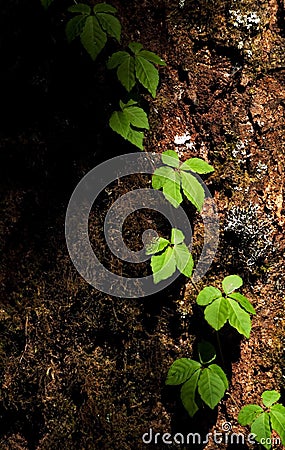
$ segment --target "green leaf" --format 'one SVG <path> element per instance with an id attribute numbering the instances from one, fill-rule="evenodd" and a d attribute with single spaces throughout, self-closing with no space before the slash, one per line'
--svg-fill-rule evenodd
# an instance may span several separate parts
<path id="1" fill-rule="evenodd" d="M 185 237 L 182 231 L 178 229 L 174 228 L 172 228 L 171 233 L 171 244 L 177 245 L 175 244 L 180 244 L 184 241 Z"/>
<path id="2" fill-rule="evenodd" d="M 172 168 L 164 166 L 162 166 L 155 170 L 155 171 L 152 177 L 152 186 L 154 189 L 158 189 L 162 188 L 167 181 L 171 181 L 176 182 L 176 176 L 175 172 Z"/>
<path id="3" fill-rule="evenodd" d="M 169 240 L 159 237 L 160 238 L 156 238 L 152 243 L 147 246 L 146 255 L 148 255 L 155 254 L 160 252 L 166 247 L 170 244 Z"/>
<path id="4" fill-rule="evenodd" d="M 228 300 L 228 309 L 229 319 L 228 319 L 231 326 L 235 328 L 239 333 L 244 335 L 245 337 L 249 338 L 251 329 L 251 322 L 249 314 L 242 309 L 235 300 L 229 299 Z"/>
<path id="5" fill-rule="evenodd" d="M 174 248 L 174 253 L 175 257 L 176 265 L 179 271 L 186 276 L 190 278 L 192 275 L 194 264 L 193 258 L 189 250 L 185 244 L 181 243 L 182 244 L 175 245 Z"/>
<path id="6" fill-rule="evenodd" d="M 83 31 L 81 34 L 81 40 L 82 44 L 89 54 L 93 60 L 95 60 L 104 47 L 107 41 L 107 38 L 105 33 L 101 28 L 96 17 L 94 16 L 88 16 Z"/>
<path id="7" fill-rule="evenodd" d="M 224 298 L 222 297 L 215 300 L 209 305 L 206 307 L 204 313 L 205 319 L 209 324 L 211 326 L 217 331 L 223 327 L 223 326 L 226 322 L 229 316 L 228 305 L 228 301 Z"/>
<path id="8" fill-rule="evenodd" d="M 129 59 L 130 57 L 129 53 L 124 51 L 119 51 L 112 54 L 108 61 L 107 66 L 108 69 L 114 69 L 118 66 L 124 62 L 124 60 Z"/>
<path id="9" fill-rule="evenodd" d="M 233 299 L 238 301 L 241 306 L 249 313 L 254 314 L 256 314 L 256 312 L 249 300 L 246 297 L 239 293 L 231 293 L 233 294 L 229 294 L 229 297 Z"/>
<path id="10" fill-rule="evenodd" d="M 225 390 L 227 390 L 229 386 L 228 380 L 225 373 L 220 366 L 216 364 L 213 364 L 209 366 L 209 368 L 210 370 L 215 373 L 220 377 L 224 384 Z"/>
<path id="11" fill-rule="evenodd" d="M 143 151 L 144 150 L 143 141 L 144 137 L 144 133 L 140 131 L 134 130 L 130 128 L 129 129 L 128 134 L 126 139 L 141 150 Z"/>
<path id="12" fill-rule="evenodd" d="M 165 66 L 167 66 L 166 65 L 165 61 L 160 58 L 159 56 L 152 52 L 145 50 L 141 50 L 139 53 L 140 57 L 141 56 L 150 62 L 158 65 Z"/>
<path id="13" fill-rule="evenodd" d="M 215 360 L 216 356 L 216 352 L 215 349 L 211 343 L 204 341 L 203 341 L 198 344 L 198 349 L 199 359 L 202 365 L 203 364 L 208 364 L 214 360 Z"/>
<path id="14" fill-rule="evenodd" d="M 98 3 L 100 4 L 96 4 L 93 9 L 95 14 L 98 13 L 106 13 L 115 14 L 117 11 L 117 9 L 110 5 L 106 3 Z"/>
<path id="15" fill-rule="evenodd" d="M 182 186 L 183 192 L 184 194 L 188 199 L 197 209 L 200 212 L 203 206 L 205 196 L 203 187 L 202 186 L 199 182 L 192 174 L 184 172 L 181 172 Z"/>
<path id="16" fill-rule="evenodd" d="M 180 358 L 175 361 L 171 366 L 168 372 L 167 378 L 165 384 L 168 385 L 178 385 L 183 383 L 191 377 L 195 372 L 201 368 L 201 364 L 199 362 L 186 358 Z"/>
<path id="17" fill-rule="evenodd" d="M 111 117 L 109 121 L 109 124 L 112 130 L 119 134 L 125 139 L 127 139 L 129 131 L 130 126 L 129 125 L 129 121 L 125 114 L 123 112 L 119 111 L 114 111 L 116 112 L 113 112 Z"/>
<path id="18" fill-rule="evenodd" d="M 198 409 L 198 407 L 195 401 L 195 396 L 199 378 L 202 371 L 198 370 L 194 372 L 190 379 L 184 383 L 181 389 L 181 398 L 183 405 L 191 418 L 196 413 Z"/>
<path id="19" fill-rule="evenodd" d="M 126 104 L 124 103 L 120 100 L 120 106 L 122 110 L 131 106 L 137 106 L 138 102 L 132 99 L 130 99 Z"/>
<path id="20" fill-rule="evenodd" d="M 54 0 L 41 0 L 41 2 L 42 6 L 46 9 L 52 4 Z"/>
<path id="21" fill-rule="evenodd" d="M 84 4 L 77 4 L 70 6 L 68 9 L 69 12 L 74 13 L 80 13 L 86 15 L 90 15 L 91 13 L 91 9 L 88 5 Z"/>
<path id="22" fill-rule="evenodd" d="M 228 294 L 232 293 L 235 290 L 241 287 L 243 283 L 243 282 L 242 278 L 236 275 L 231 275 L 226 277 L 225 277 L 222 283 L 222 286 L 225 293 Z"/>
<path id="23" fill-rule="evenodd" d="M 67 22 L 66 29 L 65 28 L 67 39 L 69 43 L 82 33 L 87 17 L 83 15 L 79 15 L 74 17 Z"/>
<path id="24" fill-rule="evenodd" d="M 195 172 L 199 174 L 204 174 L 209 173 L 214 171 L 214 168 L 210 165 L 201 159 L 199 158 L 191 158 L 184 162 L 181 166 L 181 170 Z"/>
<path id="25" fill-rule="evenodd" d="M 120 100 L 120 106 L 123 111 L 118 111 L 114 112 L 112 116 L 110 121 L 110 125 L 113 130 L 117 132 L 121 135 L 126 139 L 133 143 L 143 150 L 143 139 L 144 135 L 142 131 L 131 128 L 131 125 L 137 128 L 149 129 L 149 125 L 147 116 L 145 112 L 142 108 L 137 107 L 135 101 L 131 99 L 126 105 Z"/>
<path id="26" fill-rule="evenodd" d="M 168 150 L 164 152 L 163 152 L 161 156 L 162 160 L 163 163 L 167 165 L 172 167 L 177 168 L 179 167 L 179 158 L 176 152 L 172 150 Z"/>
<path id="27" fill-rule="evenodd" d="M 242 408 L 241 409 L 238 415 L 238 421 L 242 426 L 251 425 L 252 423 L 257 417 L 259 415 L 263 412 L 263 410 L 260 406 L 252 404 L 251 405 L 247 405 Z"/>
<path id="28" fill-rule="evenodd" d="M 143 109 L 136 106 L 131 106 L 129 107 L 125 107 L 123 110 L 124 114 L 128 119 L 131 124 L 132 125 L 137 128 L 149 129 L 149 124 L 148 120 L 147 115 Z"/>
<path id="29" fill-rule="evenodd" d="M 120 22 L 117 18 L 110 14 L 105 13 L 101 13 L 96 15 L 100 24 L 104 31 L 106 31 L 108 35 L 115 38 L 118 42 L 120 42 L 121 30 L 121 26 Z"/>
<path id="30" fill-rule="evenodd" d="M 197 304 L 201 306 L 205 306 L 209 304 L 214 300 L 222 297 L 222 294 L 220 290 L 212 286 L 207 286 L 201 290 L 196 300 Z"/>
<path id="31" fill-rule="evenodd" d="M 270 390 L 272 391 L 264 391 L 261 397 L 262 397 L 263 404 L 267 407 L 269 407 L 271 406 L 279 400 L 281 395 L 280 394 L 280 393 L 274 390 Z"/>
<path id="32" fill-rule="evenodd" d="M 117 70 L 117 75 L 119 80 L 128 92 L 130 92 L 133 87 L 134 87 L 136 82 L 135 77 L 135 63 L 134 58 L 130 55 L 128 53 L 128 57 L 124 58 L 123 62 L 120 64 Z"/>
<path id="33" fill-rule="evenodd" d="M 280 437 L 282 442 L 283 446 L 285 445 L 285 408 L 284 406 L 280 404 L 276 404 L 271 407 L 270 412 L 270 417 L 271 421 L 272 429 L 276 431 Z"/>
<path id="34" fill-rule="evenodd" d="M 160 255 L 156 255 L 152 256 L 151 261 L 151 266 L 153 274 L 154 283 L 156 284 L 163 280 L 164 280 L 170 277 L 174 274 L 176 270 L 176 266 L 174 254 L 173 249 L 168 246 L 165 251 Z"/>
<path id="35" fill-rule="evenodd" d="M 180 186 L 176 182 L 177 175 L 172 168 L 164 166 L 155 170 L 155 171 L 152 177 L 152 188 L 157 189 L 163 188 L 163 192 L 166 198 L 170 203 L 176 207 L 180 206 L 179 205 L 179 201 L 182 202 L 182 197 L 180 191 Z"/>
<path id="36" fill-rule="evenodd" d="M 163 193 L 166 199 L 167 200 L 176 208 L 182 203 L 183 199 L 181 194 L 180 185 L 180 177 L 178 173 L 174 171 L 174 181 L 167 180 L 164 184 L 162 188 L 163 188 Z"/>
<path id="37" fill-rule="evenodd" d="M 135 59 L 135 66 L 136 76 L 139 81 L 151 94 L 154 99 L 156 96 L 156 92 L 158 85 L 159 81 L 159 77 L 158 70 L 148 61 L 141 56 L 137 55 Z"/>
<path id="38" fill-rule="evenodd" d="M 141 43 L 133 42 L 128 45 L 130 46 L 128 46 L 131 51 L 136 55 L 138 54 L 143 47 L 143 45 Z"/>
<path id="39" fill-rule="evenodd" d="M 255 434 L 255 440 L 260 443 L 263 441 L 271 438 L 270 418 L 268 413 L 264 412 L 255 419 L 251 426 L 251 432 Z M 262 444 L 266 449 L 270 450 L 271 448 L 271 444 L 262 443 L 264 444 Z"/>
<path id="40" fill-rule="evenodd" d="M 225 387 L 223 379 L 217 374 L 215 370 L 212 370 L 211 367 L 203 369 L 198 382 L 198 391 L 203 401 L 212 409 L 214 409 L 223 397 L 225 392 Z"/>

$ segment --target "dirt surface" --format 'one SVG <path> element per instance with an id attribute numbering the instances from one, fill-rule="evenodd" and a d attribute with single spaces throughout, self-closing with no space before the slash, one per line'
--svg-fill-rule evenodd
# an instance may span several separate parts
<path id="1" fill-rule="evenodd" d="M 285 83 L 285 10 L 283 1 L 186 1 L 131 2 L 117 0 L 111 4 L 117 5 L 123 29 L 123 44 L 135 39 L 165 59 L 167 67 L 160 70 L 161 82 L 156 100 L 146 96 L 151 127 L 145 142 L 147 151 L 176 150 L 182 159 L 192 156 L 201 157 L 214 166 L 216 172 L 204 179 L 218 207 L 221 230 L 218 251 L 209 271 L 196 287 L 183 277 L 155 296 L 135 300 L 111 297 L 96 291 L 80 277 L 69 258 L 64 237 L 64 217 L 69 197 L 82 176 L 97 164 L 117 154 L 124 154 L 135 149 L 112 133 L 107 125 L 108 118 L 122 92 L 115 88 L 113 76 L 105 70 L 104 59 L 115 48 L 109 47 L 94 66 L 78 43 L 69 47 L 64 40 L 65 9 L 55 6 L 46 14 L 36 2 L 12 2 L 4 8 L 2 23 L 5 70 L 1 76 L 2 95 L 5 112 L 1 133 L 1 285 L 0 326 L 1 331 L 0 450 L 63 450 L 191 448 L 180 444 L 164 445 L 158 437 L 158 444 L 143 444 L 142 435 L 151 429 L 158 433 L 177 433 L 200 432 L 204 438 L 207 433 L 222 432 L 227 421 L 235 432 L 250 432 L 237 424 L 237 414 L 244 404 L 260 402 L 260 395 L 266 388 L 281 391 L 284 405 L 284 213 Z M 208 284 L 218 285 L 225 275 L 237 273 L 245 280 L 242 291 L 251 301 L 258 313 L 253 318 L 250 340 L 246 340 L 225 326 L 220 334 L 222 354 L 217 355 L 230 380 L 230 388 L 221 404 L 214 411 L 204 408 L 191 420 L 180 403 L 178 390 L 164 387 L 167 371 L 177 357 L 195 357 L 198 340 L 205 338 L 217 346 L 217 337 L 206 324 L 195 302 L 197 290 Z M 90 231 L 103 263 L 126 276 L 150 273 L 147 265 L 134 266 L 117 261 L 104 247 L 102 226 L 106 212 L 117 198 L 132 189 L 149 186 L 149 177 L 136 176 L 112 185 L 103 195 L 90 216 Z M 124 226 L 125 240 L 136 249 L 141 247 L 140 237 L 145 228 L 153 228 L 166 237 L 170 226 L 148 209 L 128 220 Z M 199 215 L 186 205 L 194 230 L 194 259 L 198 261 L 202 243 L 202 227 Z M 256 448 L 251 445 L 216 444 L 211 439 L 208 444 L 190 446 L 212 450 L 222 448 Z M 279 450 L 282 446 L 274 443 L 273 448 Z"/>

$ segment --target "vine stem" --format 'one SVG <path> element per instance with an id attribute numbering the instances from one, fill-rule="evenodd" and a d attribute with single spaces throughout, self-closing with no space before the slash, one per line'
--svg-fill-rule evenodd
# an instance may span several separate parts
<path id="1" fill-rule="evenodd" d="M 225 367 L 225 363 L 223 355 L 221 343 L 220 338 L 219 331 L 216 331 L 217 341 L 220 355 L 222 364 L 223 366 L 224 369 Z"/>
<path id="2" fill-rule="evenodd" d="M 200 292 L 198 288 L 192 279 L 191 277 L 190 280 L 190 281 L 195 290 L 198 295 L 199 293 Z"/>

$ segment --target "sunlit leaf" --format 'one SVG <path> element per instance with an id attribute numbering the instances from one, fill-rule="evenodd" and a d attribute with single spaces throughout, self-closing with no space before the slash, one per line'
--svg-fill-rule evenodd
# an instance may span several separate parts
<path id="1" fill-rule="evenodd" d="M 238 421 L 242 426 L 251 425 L 252 423 L 257 417 L 259 415 L 263 412 L 263 410 L 260 406 L 252 404 L 250 405 L 243 406 L 238 415 Z"/>
<path id="2" fill-rule="evenodd" d="M 148 255 L 155 254 L 160 252 L 171 243 L 168 240 L 161 237 L 158 238 L 156 238 L 152 243 L 147 246 L 146 254 Z"/>
<path id="3" fill-rule="evenodd" d="M 139 107 L 135 106 L 131 106 L 123 109 L 123 112 L 128 119 L 131 125 L 132 125 L 137 128 L 149 129 L 149 124 L 148 120 L 147 115 L 143 109 Z"/>
<path id="4" fill-rule="evenodd" d="M 214 171 L 214 168 L 203 160 L 199 158 L 190 158 L 181 165 L 181 170 L 187 171 L 191 171 L 195 172 L 199 174 L 206 174 Z"/>
<path id="5" fill-rule="evenodd" d="M 229 315 L 228 305 L 228 301 L 224 298 L 222 297 L 215 300 L 209 305 L 206 307 L 204 313 L 206 321 L 217 331 L 222 328 L 228 319 Z"/>
<path id="6" fill-rule="evenodd" d="M 142 57 L 136 54 L 135 62 L 135 66 L 136 76 L 139 81 L 151 94 L 155 99 L 156 95 L 156 91 L 158 86 L 159 81 L 159 77 L 158 70 L 148 61 Z"/>
<path id="7" fill-rule="evenodd" d="M 152 256 L 151 261 L 151 266 L 153 274 L 154 283 L 156 284 L 163 280 L 164 280 L 170 277 L 174 274 L 176 270 L 176 266 L 174 254 L 173 249 L 168 246 L 165 251 L 161 254 Z"/>
<path id="8" fill-rule="evenodd" d="M 232 293 L 235 290 L 242 286 L 243 282 L 242 278 L 237 275 L 231 275 L 226 277 L 225 277 L 223 281 L 222 282 L 222 286 L 225 293 L 228 294 Z"/>
<path id="9" fill-rule="evenodd" d="M 176 228 L 172 228 L 171 233 L 171 244 L 177 245 L 175 244 L 180 244 L 184 241 L 185 237 L 182 231 Z"/>
<path id="10" fill-rule="evenodd" d="M 244 335 L 245 337 L 249 338 L 250 335 L 251 325 L 250 315 L 242 309 L 236 301 L 232 299 L 228 299 L 228 313 L 229 321 L 230 325 L 236 329 L 239 333 Z"/>
<path id="11" fill-rule="evenodd" d="M 220 290 L 212 286 L 208 286 L 204 288 L 203 288 L 198 295 L 197 300 L 196 300 L 198 305 L 203 306 L 205 306 L 211 303 L 212 303 L 212 301 L 221 297 L 222 297 L 222 294 Z"/>
<path id="12" fill-rule="evenodd" d="M 179 158 L 176 152 L 172 150 L 168 150 L 164 152 L 163 152 L 161 156 L 162 160 L 163 163 L 172 167 L 177 168 L 179 167 Z"/>
<path id="13" fill-rule="evenodd" d="M 183 405 L 191 418 L 196 413 L 198 409 L 195 399 L 198 382 L 201 372 L 201 370 L 197 370 L 197 371 L 193 373 L 190 379 L 184 383 L 181 389 L 181 398 Z"/>
<path id="14" fill-rule="evenodd" d="M 178 385 L 183 383 L 191 377 L 193 373 L 200 369 L 201 365 L 199 362 L 186 358 L 180 358 L 175 361 L 171 366 L 168 372 L 166 381 L 166 385 Z"/>
<path id="15" fill-rule="evenodd" d="M 134 87 L 136 82 L 135 77 L 135 63 L 134 58 L 130 55 L 127 56 L 122 62 L 119 66 L 117 70 L 117 75 L 119 80 L 128 92 L 130 92 L 133 87 Z"/>
<path id="16" fill-rule="evenodd" d="M 256 312 L 249 300 L 246 297 L 239 293 L 231 293 L 233 294 L 229 294 L 229 297 L 233 299 L 238 301 L 241 306 L 249 313 L 252 314 L 256 314 Z"/>
<path id="17" fill-rule="evenodd" d="M 198 382 L 198 391 L 203 401 L 212 409 L 214 409 L 223 397 L 226 389 L 225 387 L 224 380 L 217 374 L 215 370 L 212 370 L 210 365 L 210 367 L 203 369 Z"/>
<path id="18" fill-rule="evenodd" d="M 202 186 L 198 180 L 191 174 L 186 172 L 181 172 L 182 187 L 184 195 L 188 198 L 188 199 L 197 209 L 200 212 L 203 206 L 205 196 L 203 187 Z"/>
<path id="19" fill-rule="evenodd" d="M 251 432 L 255 434 L 255 440 L 263 445 L 267 450 L 271 450 L 271 444 L 267 444 L 266 442 L 267 438 L 269 441 L 271 437 L 270 418 L 268 412 L 263 412 L 265 413 L 260 414 L 254 421 L 251 426 Z"/>
<path id="20" fill-rule="evenodd" d="M 162 60 L 159 56 L 152 52 L 146 50 L 142 50 L 139 52 L 140 56 L 141 56 L 150 62 L 161 66 L 166 66 L 166 64 L 164 60 Z"/>
<path id="21" fill-rule="evenodd" d="M 124 138 L 127 139 L 128 134 L 129 130 L 129 121 L 125 114 L 121 111 L 116 111 L 114 112 L 113 112 L 109 122 L 109 124 L 112 130 L 119 134 Z"/>
<path id="22" fill-rule="evenodd" d="M 280 393 L 274 390 L 268 391 L 264 391 L 261 397 L 262 397 L 263 404 L 267 407 L 269 407 L 271 406 L 279 400 L 281 395 L 280 394 Z"/>
<path id="23" fill-rule="evenodd" d="M 285 408 L 284 406 L 280 404 L 276 404 L 271 407 L 270 412 L 270 416 L 272 427 L 272 429 L 276 431 L 280 437 L 282 442 L 283 446 L 285 445 Z"/>
<path id="24" fill-rule="evenodd" d="M 180 272 L 189 278 L 192 276 L 193 269 L 194 267 L 194 263 L 193 258 L 188 248 L 184 243 L 181 243 L 174 246 L 174 253 L 177 267 Z"/>

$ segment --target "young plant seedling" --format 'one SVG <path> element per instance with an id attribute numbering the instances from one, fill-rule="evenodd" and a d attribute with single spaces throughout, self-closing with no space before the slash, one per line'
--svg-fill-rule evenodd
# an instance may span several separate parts
<path id="1" fill-rule="evenodd" d="M 231 275 L 224 278 L 222 282 L 222 287 L 225 295 L 218 289 L 212 286 L 205 287 L 199 294 L 196 300 L 198 305 L 206 307 L 204 311 L 204 316 L 209 325 L 217 331 L 221 329 L 227 321 L 233 327 L 241 334 L 248 338 L 249 338 L 251 329 L 251 323 L 250 314 L 256 314 L 255 310 L 247 298 L 241 294 L 233 291 L 235 291 L 242 286 L 243 282 L 242 278 L 236 275 Z"/>
<path id="2" fill-rule="evenodd" d="M 121 111 L 114 111 L 109 121 L 109 124 L 113 131 L 117 132 L 119 134 L 124 138 L 136 146 L 141 150 L 143 150 L 144 130 L 149 130 L 149 124 L 148 120 L 147 115 L 143 109 L 138 106 L 137 102 L 131 99 L 126 105 L 120 100 L 120 105 Z"/>
<path id="3" fill-rule="evenodd" d="M 153 274 L 153 279 L 155 284 L 172 276 L 175 272 L 177 268 L 181 273 L 190 278 L 192 274 L 194 265 L 193 258 L 188 248 L 184 242 L 185 237 L 181 230 L 173 228 L 171 232 L 171 241 L 160 237 L 155 239 L 148 247 L 146 253 L 148 255 L 153 255 L 151 258 L 151 266 Z"/>
<path id="4" fill-rule="evenodd" d="M 69 12 L 77 14 L 76 16 L 69 20 L 66 26 L 66 35 L 69 42 L 70 42 L 80 35 L 81 43 L 94 61 L 97 58 L 98 54 L 102 51 L 106 44 L 108 36 L 115 38 L 120 43 L 121 29 L 121 25 L 119 20 L 115 16 L 117 9 L 106 3 L 98 3 L 92 9 L 88 4 L 79 3 L 67 8 Z"/>
<path id="5" fill-rule="evenodd" d="M 182 163 L 179 160 L 179 158 L 176 152 L 172 150 L 168 150 L 162 153 L 162 161 L 165 165 L 155 170 L 152 179 L 152 185 L 154 189 L 161 189 L 166 199 L 176 208 L 182 203 L 183 200 L 182 193 L 200 212 L 203 206 L 205 195 L 203 187 L 196 177 L 191 173 L 206 174 L 214 171 L 214 168 L 200 158 L 192 158 Z"/>
<path id="6" fill-rule="evenodd" d="M 203 341 L 198 346 L 199 358 L 199 362 L 188 358 L 181 358 L 175 361 L 169 369 L 166 381 L 166 385 L 178 385 L 182 384 L 180 396 L 183 404 L 189 415 L 192 418 L 202 404 L 201 400 L 213 410 L 224 396 L 225 392 L 228 388 L 228 381 L 226 375 L 220 366 L 216 364 L 210 364 L 215 360 L 216 356 L 215 349 L 210 343 Z"/>
<path id="7" fill-rule="evenodd" d="M 277 432 L 281 439 L 283 446 L 285 446 L 285 406 L 276 402 L 280 399 L 280 395 L 277 391 L 271 390 L 273 391 L 264 391 L 262 395 L 263 407 L 255 404 L 245 405 L 240 411 L 238 417 L 238 421 L 242 426 L 251 425 L 251 433 L 255 434 L 255 440 L 268 450 L 271 450 L 271 438 L 272 430 Z"/>
<path id="8" fill-rule="evenodd" d="M 117 76 L 119 80 L 128 92 L 130 92 L 138 81 L 155 99 L 156 93 L 159 81 L 159 74 L 154 64 L 162 66 L 167 65 L 159 56 L 152 52 L 143 49 L 142 43 L 133 42 L 128 45 L 128 51 L 119 51 L 111 55 L 107 64 L 108 69 L 117 69 Z"/>

